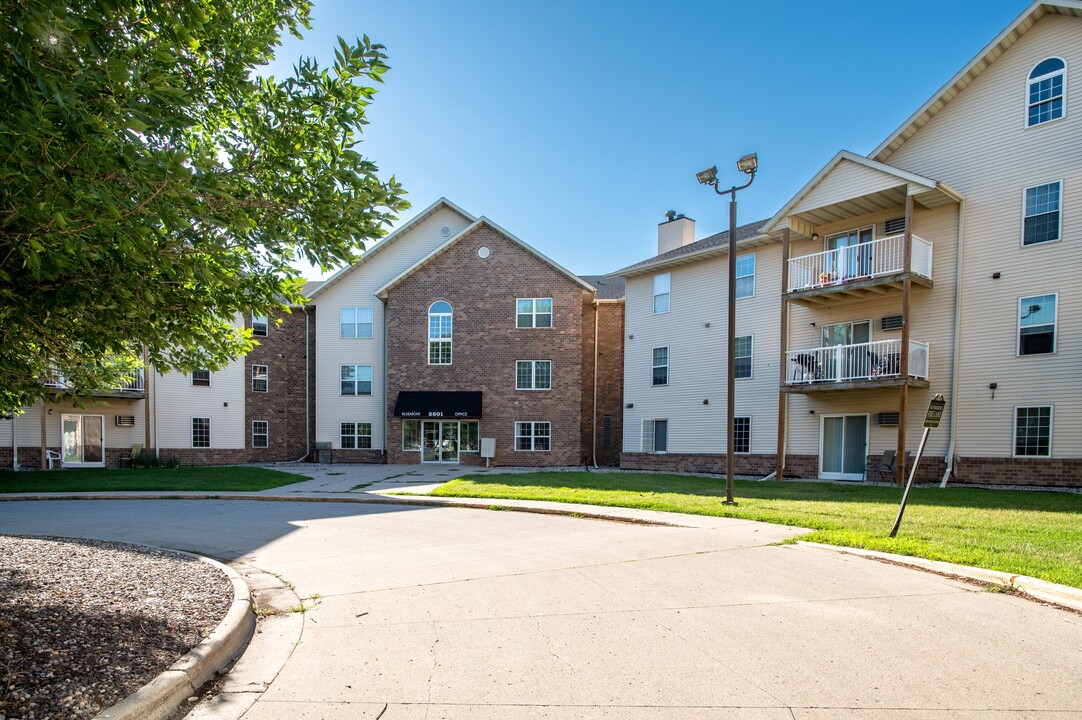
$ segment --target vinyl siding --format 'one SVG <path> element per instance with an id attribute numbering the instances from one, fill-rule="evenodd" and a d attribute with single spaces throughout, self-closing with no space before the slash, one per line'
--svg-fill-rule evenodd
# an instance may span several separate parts
<path id="1" fill-rule="evenodd" d="M 890 157 L 891 164 L 942 180 L 967 196 L 959 396 L 956 454 L 973 457 L 1009 457 L 1012 451 L 1013 406 L 1054 404 L 1053 457 L 1082 458 L 1082 339 L 1078 330 L 1082 325 L 1082 154 L 1082 19 L 1049 14 L 1036 23 L 1019 41 Z M 1063 57 L 1068 64 L 1065 118 L 1030 128 L 1025 127 L 1026 76 L 1037 62 L 1049 56 Z M 1017 307 L 1019 297 L 1059 292 L 1057 354 L 1016 357 Z M 1062 241 L 1049 244 L 1020 248 L 1023 188 L 1062 179 Z M 994 400 L 988 385 L 997 382 Z"/>
<path id="2" fill-rule="evenodd" d="M 143 401 L 138 399 L 95 398 L 91 401 L 84 401 L 84 407 L 77 407 L 72 403 L 47 403 L 45 407 L 47 415 L 46 439 L 48 447 L 58 447 L 61 443 L 61 431 L 62 415 L 104 415 L 104 443 L 107 448 L 127 447 L 145 441 Z M 15 420 L 16 437 L 21 457 L 36 457 L 40 450 L 40 423 L 42 407 L 39 403 L 24 409 L 24 413 Z M 0 420 L 0 447 L 12 447 L 12 420 Z M 117 415 L 135 416 L 135 427 L 117 427 L 115 419 Z"/>
<path id="3" fill-rule="evenodd" d="M 628 278 L 626 291 L 624 387 L 625 402 L 635 406 L 624 411 L 624 452 L 638 452 L 641 447 L 641 428 L 643 419 L 668 419 L 668 453 L 725 453 L 726 379 L 727 257 L 722 256 L 671 269 L 670 313 L 653 315 L 653 275 Z M 737 336 L 753 335 L 752 378 L 736 380 L 736 415 L 752 417 L 751 454 L 768 454 L 776 452 L 780 285 L 780 245 L 770 245 L 747 251 L 756 253 L 755 296 L 737 300 Z M 652 347 L 669 346 L 669 385 L 652 386 Z"/>
<path id="4" fill-rule="evenodd" d="M 315 441 L 330 442 L 335 450 L 341 447 L 340 426 L 342 422 L 372 422 L 372 448 L 383 449 L 386 411 L 384 404 L 384 305 L 374 292 L 449 239 L 440 235 L 441 226 L 449 226 L 451 237 L 467 227 L 469 221 L 453 210 L 443 207 L 404 234 L 395 238 L 392 244 L 362 263 L 339 282 L 316 297 L 316 373 L 315 388 L 316 406 Z M 371 307 L 373 312 L 373 337 L 361 339 L 340 338 L 339 311 L 341 307 Z M 341 396 L 341 365 L 371 365 L 373 369 L 372 396 Z"/>
<path id="5" fill-rule="evenodd" d="M 155 429 L 157 446 L 162 449 L 191 448 L 191 417 L 211 417 L 211 449 L 244 449 L 247 430 L 245 424 L 245 386 L 251 380 L 246 376 L 244 358 L 211 373 L 211 387 L 192 386 L 190 374 L 173 372 L 163 374 L 151 373 L 152 423 L 156 422 Z"/>
<path id="6" fill-rule="evenodd" d="M 796 214 L 854 198 L 907 184 L 897 177 L 843 159 L 838 165 L 795 206 L 790 210 L 790 214 Z"/>

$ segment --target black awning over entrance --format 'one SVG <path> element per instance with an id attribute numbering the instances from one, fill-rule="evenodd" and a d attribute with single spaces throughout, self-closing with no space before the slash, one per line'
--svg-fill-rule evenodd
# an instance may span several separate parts
<path id="1" fill-rule="evenodd" d="M 394 410 L 394 416 L 408 418 L 480 418 L 482 414 L 482 393 L 478 391 L 399 391 Z"/>

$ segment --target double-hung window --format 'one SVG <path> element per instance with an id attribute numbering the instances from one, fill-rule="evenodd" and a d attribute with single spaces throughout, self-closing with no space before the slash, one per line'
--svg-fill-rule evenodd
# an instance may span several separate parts
<path id="1" fill-rule="evenodd" d="M 1024 190 L 1024 207 L 1023 246 L 1059 240 L 1061 236 L 1061 199 L 1062 181 L 1028 188 Z"/>
<path id="2" fill-rule="evenodd" d="M 1051 457 L 1051 439 L 1053 410 L 1052 406 L 1037 406 L 1035 407 L 1015 407 L 1014 440 L 1014 456 L 1021 457 Z"/>
<path id="3" fill-rule="evenodd" d="M 269 386 L 269 370 L 267 365 L 252 365 L 252 388 L 253 392 L 268 392 Z"/>
<path id="4" fill-rule="evenodd" d="M 524 361 L 516 361 L 516 390 L 551 390 L 551 361 L 545 360 L 526 360 Z"/>
<path id="5" fill-rule="evenodd" d="M 756 257 L 754 252 L 749 254 L 741 255 L 736 257 L 736 299 L 753 297 L 755 293 L 755 263 Z"/>
<path id="6" fill-rule="evenodd" d="M 257 336 L 266 337 L 268 334 L 268 316 L 264 315 L 253 315 L 252 320 L 252 335 Z"/>
<path id="7" fill-rule="evenodd" d="M 191 417 L 191 448 L 211 448 L 211 418 L 207 417 Z"/>
<path id="8" fill-rule="evenodd" d="M 372 445 L 372 424 L 360 422 L 343 422 L 341 425 L 341 445 L 342 449 L 371 449 Z"/>
<path id="9" fill-rule="evenodd" d="M 641 450 L 645 453 L 663 453 L 667 452 L 667 419 L 645 419 L 642 421 Z"/>
<path id="10" fill-rule="evenodd" d="M 515 422 L 515 450 L 520 451 L 551 451 L 551 422 Z"/>
<path id="11" fill-rule="evenodd" d="M 340 338 L 371 338 L 373 334 L 373 312 L 371 307 L 341 307 L 340 312 Z"/>
<path id="12" fill-rule="evenodd" d="M 342 365 L 341 370 L 341 395 L 372 395 L 372 379 L 373 375 L 372 366 L 366 365 Z"/>
<path id="13" fill-rule="evenodd" d="M 1027 128 L 1063 117 L 1065 106 L 1065 80 L 1066 64 L 1061 58 L 1052 57 L 1039 62 L 1030 72 L 1027 83 Z"/>
<path id="14" fill-rule="evenodd" d="M 751 451 L 751 418 L 747 416 L 734 417 L 734 423 L 733 427 L 734 435 L 734 453 L 741 454 L 749 454 Z"/>
<path id="15" fill-rule="evenodd" d="M 656 386 L 668 384 L 669 374 L 669 349 L 666 345 L 665 347 L 652 348 L 652 385 Z"/>
<path id="16" fill-rule="evenodd" d="M 551 298 L 519 298 L 516 302 L 516 328 L 552 328 L 553 302 Z"/>
<path id="17" fill-rule="evenodd" d="M 252 448 L 269 448 L 269 421 L 261 420 L 254 420 L 252 424 Z"/>
<path id="18" fill-rule="evenodd" d="M 193 370 L 191 377 L 191 386 L 207 387 L 211 387 L 211 370 L 204 368 Z"/>
<path id="19" fill-rule="evenodd" d="M 450 365 L 452 361 L 452 347 L 453 313 L 451 305 L 444 301 L 437 301 L 429 307 L 428 354 L 428 364 L 433 365 Z"/>
<path id="20" fill-rule="evenodd" d="M 663 273 L 653 276 L 653 314 L 660 314 L 669 312 L 670 308 L 670 296 L 671 278 L 670 273 Z"/>
<path id="21" fill-rule="evenodd" d="M 1056 353 L 1057 293 L 1039 296 L 1024 297 L 1019 300 L 1018 343 L 1018 355 Z"/>
<path id="22" fill-rule="evenodd" d="M 734 347 L 735 353 L 734 375 L 736 379 L 748 378 L 752 378 L 752 368 L 753 336 L 750 335 L 746 336 L 739 336 L 735 338 L 736 342 Z"/>

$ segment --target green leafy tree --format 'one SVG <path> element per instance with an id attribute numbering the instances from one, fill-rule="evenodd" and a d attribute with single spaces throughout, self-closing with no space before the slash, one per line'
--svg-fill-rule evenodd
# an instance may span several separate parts
<path id="1" fill-rule="evenodd" d="M 387 68 L 384 48 L 365 37 L 350 44 L 340 39 L 332 69 L 302 57 L 286 79 L 262 77 L 254 71 L 270 61 L 284 31 L 296 35 L 310 27 L 310 2 L 303 0 L 0 0 L 0 229 L 0 410 L 16 408 L 43 396 L 42 379 L 61 373 L 77 395 L 115 384 L 139 366 L 144 346 L 152 363 L 161 368 L 220 367 L 252 346 L 249 335 L 233 326 L 238 312 L 264 313 L 301 301 L 299 273 L 291 264 L 302 259 L 328 268 L 350 261 L 408 205 L 396 179 L 379 180 L 376 166 L 357 151 L 368 105 Z"/>

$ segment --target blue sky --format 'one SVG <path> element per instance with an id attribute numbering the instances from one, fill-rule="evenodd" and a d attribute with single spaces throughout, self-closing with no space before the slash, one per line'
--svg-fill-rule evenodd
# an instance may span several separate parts
<path id="1" fill-rule="evenodd" d="M 1026 7 L 1022 0 L 873 2 L 638 2 L 438 2 L 427 0 L 314 0 L 313 28 L 301 42 L 288 37 L 269 72 L 283 76 L 301 54 L 330 63 L 338 34 L 350 39 L 363 34 L 387 46 L 391 69 L 369 112 L 362 152 L 404 184 L 413 208 L 403 213 L 400 223 L 443 195 L 476 215 L 484 215 L 577 274 L 609 272 L 656 254 L 656 226 L 670 208 L 697 220 L 697 239 L 728 228 L 727 200 L 695 182 L 695 172 L 717 163 L 723 183 L 740 182 L 734 161 L 746 152 L 757 151 L 761 168 L 753 186 L 738 195 L 740 223 L 769 217 L 841 148 L 866 155 Z"/>

